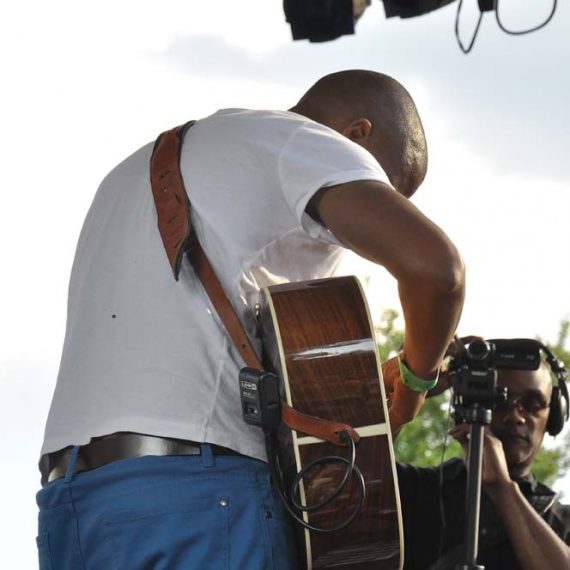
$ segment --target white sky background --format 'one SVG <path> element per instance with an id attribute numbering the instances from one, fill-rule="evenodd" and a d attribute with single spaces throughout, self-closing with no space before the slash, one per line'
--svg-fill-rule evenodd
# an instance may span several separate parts
<path id="1" fill-rule="evenodd" d="M 3 165 L 0 253 L 4 267 L 0 299 L 0 457 L 2 473 L 0 531 L 6 568 L 36 568 L 34 494 L 39 482 L 36 463 L 64 336 L 67 286 L 78 233 L 99 181 L 118 161 L 168 128 L 224 107 L 289 108 L 319 76 L 344 68 L 368 68 L 392 74 L 410 90 L 422 114 L 430 148 L 429 176 L 413 201 L 445 230 L 461 249 L 468 268 L 468 295 L 459 333 L 509 337 L 537 335 L 554 342 L 561 319 L 570 316 L 569 224 L 570 134 L 570 6 L 562 1 L 551 24 L 535 34 L 515 38 L 499 32 L 493 15 L 486 15 L 473 51 L 467 57 L 460 52 L 453 34 L 456 4 L 416 19 L 385 19 L 381 2 L 375 0 L 357 25 L 357 35 L 322 44 L 292 41 L 280 0 L 196 1 L 101 0 L 90 3 L 25 0 L 5 6 L 0 24 L 2 87 L 0 155 Z M 369 278 L 368 298 L 374 315 L 384 307 L 398 307 L 393 280 L 367 263 L 352 263 L 346 269 Z M 549 13 L 550 0 L 500 0 L 502 19 L 513 28 L 530 27 Z M 465 44 L 474 25 L 476 0 L 465 0 L 462 28 Z M 570 478 L 556 485 L 570 496 Z"/>

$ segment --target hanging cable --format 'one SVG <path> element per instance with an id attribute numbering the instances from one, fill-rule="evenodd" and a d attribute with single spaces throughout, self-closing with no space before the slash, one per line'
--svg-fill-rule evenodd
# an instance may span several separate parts
<path id="1" fill-rule="evenodd" d="M 479 31 L 480 26 L 482 21 L 483 13 L 481 10 L 479 16 L 470 44 L 466 49 L 462 42 L 459 33 L 459 23 L 463 0 L 459 0 L 458 9 L 456 14 L 455 27 L 455 35 L 459 46 L 464 54 L 468 54 L 472 49 Z"/>
<path id="2" fill-rule="evenodd" d="M 496 19 L 498 26 L 502 31 L 510 35 L 522 35 L 536 31 L 546 26 L 552 19 L 556 11 L 557 7 L 558 0 L 553 0 L 552 10 L 546 20 L 540 24 L 534 27 L 525 30 L 517 31 L 510 30 L 505 27 L 502 22 L 499 15 L 499 0 L 496 0 L 496 7 L 495 11 Z"/>

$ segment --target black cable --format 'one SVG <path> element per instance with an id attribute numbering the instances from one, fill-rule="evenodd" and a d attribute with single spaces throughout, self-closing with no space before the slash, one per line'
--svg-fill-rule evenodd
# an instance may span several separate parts
<path id="1" fill-rule="evenodd" d="M 355 459 L 355 446 L 351 445 L 351 458 L 348 460 L 342 457 L 336 456 L 325 456 L 314 460 L 305 466 L 295 477 L 293 481 L 290 496 L 292 504 L 299 510 L 310 512 L 317 510 L 329 503 L 339 495 L 352 473 L 355 467 L 354 463 Z M 300 497 L 300 491 L 299 487 L 302 480 L 306 473 L 312 469 L 326 463 L 331 463 L 338 462 L 340 459 L 347 464 L 344 474 L 334 491 L 329 496 L 318 502 L 311 505 L 304 506 L 297 497 Z"/>
<path id="2" fill-rule="evenodd" d="M 558 0 L 553 0 L 553 4 L 552 9 L 550 14 L 545 21 L 541 23 L 541 24 L 527 30 L 515 31 L 505 28 L 501 21 L 499 14 L 499 0 L 496 0 L 496 7 L 495 11 L 496 19 L 498 26 L 502 31 L 510 35 L 521 35 L 533 32 L 538 30 L 542 28 L 548 24 L 552 19 L 556 11 L 557 7 Z"/>
<path id="3" fill-rule="evenodd" d="M 458 9 L 456 14 L 455 27 L 455 35 L 460 48 L 464 54 L 468 54 L 471 50 L 474 44 L 479 31 L 479 30 L 483 15 L 481 10 L 479 16 L 476 26 L 475 30 L 468 48 L 465 48 L 459 36 L 459 22 L 460 16 L 463 0 L 459 0 Z"/>
<path id="4" fill-rule="evenodd" d="M 347 442 L 350 448 L 350 459 L 339 456 L 327 456 L 314 460 L 302 469 L 294 479 L 289 499 L 283 487 L 283 477 L 280 467 L 273 433 L 266 433 L 266 447 L 271 475 L 277 489 L 278 494 L 286 509 L 293 518 L 297 522 L 305 528 L 318 533 L 325 533 L 334 532 L 345 528 L 353 521 L 360 511 L 365 497 L 365 482 L 362 473 L 354 463 L 356 455 L 354 440 L 345 432 L 340 432 L 339 437 Z M 290 501 L 299 510 L 305 512 L 312 512 L 330 502 L 339 495 L 353 473 L 357 476 L 359 492 L 359 498 L 350 516 L 337 526 L 327 528 L 317 527 L 306 522 L 291 508 Z M 302 478 L 309 470 L 321 464 L 331 462 L 338 462 L 345 463 L 347 467 L 344 474 L 336 488 L 328 497 L 315 504 L 304 506 L 295 498 Z"/>

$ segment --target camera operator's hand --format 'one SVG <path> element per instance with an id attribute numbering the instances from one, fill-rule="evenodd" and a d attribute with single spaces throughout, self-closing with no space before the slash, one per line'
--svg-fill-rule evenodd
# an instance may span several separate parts
<path id="1" fill-rule="evenodd" d="M 459 337 L 455 336 L 450 343 L 445 354 L 445 356 L 451 359 L 459 358 L 465 351 L 465 347 L 471 343 L 476 340 L 480 341 L 484 341 L 484 338 L 476 335 L 467 335 L 469 336 Z"/>
<path id="2" fill-rule="evenodd" d="M 509 474 L 505 455 L 501 441 L 493 434 L 487 425 L 483 431 L 483 460 L 481 481 L 485 489 L 492 499 L 499 493 L 512 483 Z M 467 461 L 469 441 L 468 437 L 470 429 L 469 424 L 460 424 L 450 430 L 449 434 L 461 444 L 465 455 L 465 461 Z"/>

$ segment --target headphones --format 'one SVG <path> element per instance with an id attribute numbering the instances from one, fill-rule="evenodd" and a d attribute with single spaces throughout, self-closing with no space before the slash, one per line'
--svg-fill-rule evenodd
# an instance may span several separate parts
<path id="1" fill-rule="evenodd" d="M 544 352 L 546 360 L 549 365 L 552 372 L 557 378 L 558 384 L 553 386 L 550 407 L 549 417 L 547 423 L 546 430 L 549 435 L 556 436 L 562 431 L 565 423 L 569 419 L 570 405 L 568 389 L 566 382 L 568 372 L 563 363 L 557 359 L 548 348 L 541 343 L 538 343 L 540 349 Z"/>
<path id="2" fill-rule="evenodd" d="M 508 342 L 515 344 L 519 343 L 532 346 L 536 348 L 538 355 L 536 370 L 540 365 L 540 350 L 544 353 L 545 359 L 553 375 L 556 377 L 557 381 L 553 386 L 550 404 L 550 409 L 546 427 L 546 431 L 549 435 L 554 436 L 558 435 L 562 430 L 566 421 L 568 421 L 570 412 L 570 400 L 568 390 L 566 383 L 568 372 L 563 362 L 557 359 L 547 346 L 539 341 L 532 339 L 514 339 Z M 494 339 L 487 341 L 491 343 L 501 342 L 502 339 Z"/>

